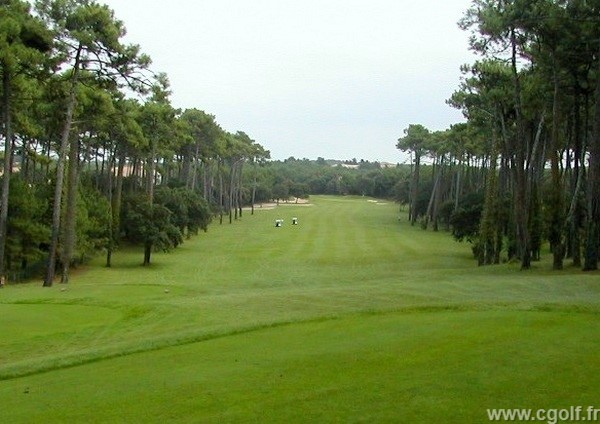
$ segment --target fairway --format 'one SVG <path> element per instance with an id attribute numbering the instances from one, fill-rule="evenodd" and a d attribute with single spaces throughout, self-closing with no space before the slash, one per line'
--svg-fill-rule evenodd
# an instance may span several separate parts
<path id="1" fill-rule="evenodd" d="M 231 224 L 215 225 L 172 252 L 154 254 L 151 267 L 141 267 L 142 249 L 122 249 L 113 257 L 113 268 L 103 268 L 103 257 L 76 273 L 69 285 L 43 289 L 39 282 L 0 289 L 0 398 L 0 422 L 486 422 L 486 408 L 565 408 L 600 404 L 600 274 L 570 269 L 553 273 L 548 262 L 535 263 L 532 270 L 521 273 L 516 265 L 477 267 L 467 244 L 455 243 L 449 235 L 411 227 L 397 205 L 364 197 L 312 197 L 310 205 L 285 204 L 272 209 L 258 209 Z M 275 219 L 284 219 L 283 227 L 275 228 Z M 292 217 L 299 218 L 299 225 L 291 225 Z"/>

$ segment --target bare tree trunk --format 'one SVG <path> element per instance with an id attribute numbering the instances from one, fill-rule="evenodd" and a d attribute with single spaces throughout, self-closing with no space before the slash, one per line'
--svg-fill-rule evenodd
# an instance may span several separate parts
<path id="1" fill-rule="evenodd" d="M 208 204 L 212 203 L 212 197 L 209 192 L 209 178 L 210 166 L 208 161 L 204 162 L 203 171 L 203 190 L 204 198 L 210 203 Z"/>
<path id="2" fill-rule="evenodd" d="M 410 217 L 412 226 L 415 223 L 417 218 L 418 191 L 419 180 L 420 166 L 420 162 L 421 156 L 419 152 L 415 152 L 415 156 L 414 165 L 413 175 L 411 187 L 411 215 Z"/>
<path id="3" fill-rule="evenodd" d="M 114 245 L 114 239 L 115 235 L 114 233 L 113 210 L 113 197 L 114 191 L 113 186 L 114 168 L 116 152 L 111 150 L 109 158 L 107 180 L 107 197 L 109 202 L 110 210 L 109 222 L 108 235 L 107 252 L 106 259 L 106 267 L 111 267 L 112 254 Z"/>
<path id="4" fill-rule="evenodd" d="M 433 209 L 432 213 L 433 227 L 433 231 L 439 231 L 439 212 L 440 204 L 442 196 L 442 186 L 444 183 L 445 174 L 444 161 L 444 157 L 442 156 L 440 163 L 439 175 L 439 179 L 435 191 Z"/>
<path id="5" fill-rule="evenodd" d="M 68 283 L 69 279 L 69 269 L 76 243 L 76 223 L 77 211 L 78 179 L 79 145 L 79 140 L 72 140 L 70 147 L 69 157 L 67 185 L 67 192 L 66 209 L 64 227 L 65 225 L 62 258 L 62 272 L 61 283 Z"/>
<path id="6" fill-rule="evenodd" d="M 494 263 L 499 254 L 496 250 L 498 247 L 497 241 L 499 224 L 498 219 L 498 208 L 499 204 L 498 197 L 498 187 L 497 164 L 498 155 L 497 148 L 497 133 L 494 129 L 491 144 L 490 162 L 487 171 L 487 177 L 485 185 L 485 192 L 484 203 L 480 221 L 478 263 L 480 265 L 488 265 Z"/>
<path id="7" fill-rule="evenodd" d="M 414 167 L 414 163 L 412 157 L 412 151 L 409 151 L 410 159 L 410 171 L 411 179 L 409 188 L 408 199 L 409 206 L 408 215 L 409 223 L 410 221 L 412 226 L 413 222 L 412 220 L 413 212 L 413 191 Z"/>
<path id="8" fill-rule="evenodd" d="M 238 174 L 238 184 L 237 182 L 238 190 L 238 197 L 237 202 L 239 213 L 239 218 L 241 219 L 242 218 L 242 214 L 243 206 L 242 208 L 243 198 L 242 184 L 243 182 L 243 164 L 244 164 L 243 160 L 240 160 L 240 162 Z"/>
<path id="9" fill-rule="evenodd" d="M 233 221 L 234 196 L 235 182 L 235 176 L 236 162 L 232 160 L 231 162 L 230 169 L 229 193 L 228 208 L 229 220 L 230 225 Z"/>
<path id="10" fill-rule="evenodd" d="M 559 138 L 559 84 L 557 72 L 557 66 L 554 60 L 553 67 L 553 81 L 554 85 L 553 98 L 553 102 L 551 142 L 551 151 L 550 155 L 551 169 L 552 192 L 550 198 L 551 215 L 549 233 L 549 239 L 553 255 L 553 269 L 558 270 L 563 269 L 564 248 L 563 237 L 563 232 L 564 212 L 562 182 L 559 167 L 559 151 L 560 147 Z"/>
<path id="11" fill-rule="evenodd" d="M 192 167 L 191 185 L 191 189 L 193 192 L 196 188 L 198 176 L 198 165 L 199 149 L 200 147 L 198 142 L 196 146 L 195 154 L 193 158 Z"/>
<path id="12" fill-rule="evenodd" d="M 223 222 L 223 214 L 225 205 L 224 204 L 225 201 L 224 188 L 221 161 L 219 158 L 217 173 L 218 171 L 219 183 L 219 216 L 220 224 L 224 223 Z"/>
<path id="13" fill-rule="evenodd" d="M 122 200 L 124 169 L 126 162 L 124 155 L 120 155 L 117 167 L 117 175 L 114 193 L 112 197 L 111 206 L 112 211 L 111 212 L 112 216 L 111 223 L 111 236 L 109 252 L 107 254 L 107 267 L 111 267 L 111 254 L 118 242 L 120 231 L 120 219 Z"/>
<path id="14" fill-rule="evenodd" d="M 144 245 L 144 253 L 143 266 L 147 266 L 150 265 L 151 256 L 152 250 L 152 243 L 148 242 L 147 241 Z"/>
<path id="15" fill-rule="evenodd" d="M 596 78 L 595 97 L 595 112 L 593 134 L 589 143 L 589 166 L 587 184 L 588 205 L 587 228 L 587 237 L 583 270 L 587 271 L 592 270 L 597 270 L 600 252 L 600 78 Z M 600 60 L 597 60 L 598 64 L 598 70 L 600 73 Z M 600 55 L 600 46 L 598 52 Z"/>
<path id="16" fill-rule="evenodd" d="M 2 193 L 0 203 L 0 278 L 4 278 L 6 271 L 5 254 L 7 231 L 10 179 L 12 171 L 11 167 L 12 145 L 12 141 L 13 137 L 11 119 L 11 90 L 10 71 L 4 62 L 2 65 L 3 75 L 3 87 L 2 112 L 4 124 L 4 132 L 5 144 L 3 169 Z"/>
<path id="17" fill-rule="evenodd" d="M 521 100 L 521 86 L 517 68 L 517 44 L 515 31 L 513 28 L 510 35 L 512 47 L 512 55 L 511 59 L 514 84 L 514 95 L 517 131 L 516 140 L 514 141 L 515 153 L 514 169 L 515 181 L 515 198 L 514 211 L 519 254 L 521 261 L 521 269 L 529 269 L 531 265 L 531 254 L 530 237 L 528 228 L 529 216 L 529 200 L 527 192 L 527 185 L 525 167 L 526 149 L 524 125 L 522 113 Z"/>
<path id="18" fill-rule="evenodd" d="M 51 287 L 55 276 L 56 262 L 60 232 L 62 195 L 64 178 L 65 159 L 68 149 L 74 112 L 77 100 L 77 90 L 82 46 L 80 45 L 77 51 L 73 71 L 64 127 L 62 132 L 56 167 L 56 181 L 54 199 L 51 240 L 46 275 L 43 285 L 45 287 Z"/>
<path id="19" fill-rule="evenodd" d="M 458 211 L 460 198 L 461 189 L 461 185 L 462 163 L 462 158 L 460 158 L 458 164 L 458 168 L 456 174 L 455 196 L 454 208 L 454 212 Z"/>
<path id="20" fill-rule="evenodd" d="M 567 216 L 567 221 L 571 231 L 570 242 L 570 247 L 573 266 L 581 267 L 581 244 L 580 229 L 582 225 L 581 220 L 581 203 L 580 198 L 583 181 L 583 177 L 584 173 L 582 169 L 582 165 L 585 161 L 585 147 L 582 145 L 581 134 L 579 94 L 576 93 L 575 103 L 574 136 L 575 140 L 574 161 L 574 167 L 572 180 L 573 182 L 572 196 L 569 209 Z"/>
<path id="21" fill-rule="evenodd" d="M 428 204 L 428 207 L 426 213 L 425 228 L 426 230 L 430 219 L 433 220 L 434 214 L 434 209 L 435 199 L 438 188 L 440 182 L 441 172 L 441 168 L 438 163 L 437 167 L 434 163 L 434 183 Z"/>
<path id="22" fill-rule="evenodd" d="M 254 206 L 256 197 L 257 179 L 256 174 L 252 185 L 251 204 L 251 215 L 254 215 Z"/>
<path id="23" fill-rule="evenodd" d="M 580 227 L 579 211 L 580 207 L 580 196 L 583 183 L 583 173 L 580 167 L 580 158 L 575 157 L 575 165 L 573 177 L 574 181 L 569 209 L 567 215 L 566 221 L 570 227 L 570 245 L 571 243 L 570 249 L 572 258 L 573 266 L 581 267 L 581 242 L 579 233 Z"/>

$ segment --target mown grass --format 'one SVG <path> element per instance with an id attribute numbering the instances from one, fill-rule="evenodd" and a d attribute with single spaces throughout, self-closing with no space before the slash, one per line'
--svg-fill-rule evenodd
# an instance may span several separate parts
<path id="1" fill-rule="evenodd" d="M 154 255 L 152 267 L 141 268 L 142 251 L 124 250 L 115 255 L 113 268 L 103 268 L 102 258 L 77 274 L 69 285 L 43 289 L 39 283 L 8 287 L 0 291 L 0 397 L 6 401 L 0 411 L 1 422 L 155 422 L 169 420 L 188 422 L 312 421 L 325 422 L 482 422 L 488 407 L 560 408 L 564 405 L 593 405 L 599 394 L 600 302 L 600 275 L 572 269 L 553 273 L 548 262 L 537 263 L 532 271 L 521 273 L 515 265 L 476 268 L 468 245 L 456 243 L 446 234 L 411 228 L 393 204 L 358 198 L 314 197 L 312 206 L 286 205 L 273 210 L 259 210 L 230 225 L 213 225 L 209 232 L 188 241 L 174 252 Z M 283 217 L 285 225 L 276 229 L 272 221 Z M 300 225 L 291 226 L 291 216 L 298 216 Z"/>

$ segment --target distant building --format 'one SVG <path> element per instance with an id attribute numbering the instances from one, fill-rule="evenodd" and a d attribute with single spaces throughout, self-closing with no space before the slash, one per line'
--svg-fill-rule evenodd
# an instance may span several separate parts
<path id="1" fill-rule="evenodd" d="M 369 169 L 376 168 L 393 168 L 397 167 L 397 163 L 383 162 L 365 162 L 361 161 L 361 163 L 344 163 L 342 162 L 334 163 L 330 166 L 335 167 L 340 167 L 348 169 L 352 169 L 369 168 Z"/>
<path id="2" fill-rule="evenodd" d="M 338 166 L 349 169 L 358 169 L 360 166 L 360 164 L 353 164 L 341 163 L 336 166 Z"/>

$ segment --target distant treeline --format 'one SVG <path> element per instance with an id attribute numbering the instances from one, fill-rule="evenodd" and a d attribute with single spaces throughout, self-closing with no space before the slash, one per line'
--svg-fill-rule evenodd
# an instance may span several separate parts
<path id="1" fill-rule="evenodd" d="M 247 167 L 245 180 L 256 187 L 255 201 L 262 202 L 293 197 L 303 198 L 311 194 L 344 195 L 359 195 L 407 201 L 407 186 L 410 173 L 410 166 L 385 163 L 353 160 L 349 161 L 317 159 L 318 160 L 296 159 L 292 157 L 282 161 L 269 161 L 258 167 Z M 247 200 L 251 199 L 246 195 Z"/>

